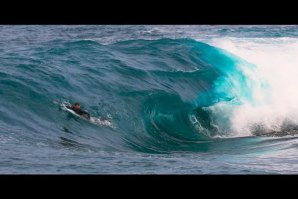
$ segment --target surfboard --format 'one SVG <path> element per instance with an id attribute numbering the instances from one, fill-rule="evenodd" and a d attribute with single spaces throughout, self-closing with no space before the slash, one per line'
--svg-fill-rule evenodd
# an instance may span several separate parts
<path id="1" fill-rule="evenodd" d="M 83 119 L 88 120 L 88 119 L 78 114 L 71 109 L 66 106 L 72 106 L 70 104 L 66 103 L 62 103 L 61 106 L 62 110 L 64 110 L 74 115 Z"/>
<path id="2" fill-rule="evenodd" d="M 92 123 L 97 125 L 101 125 L 112 126 L 112 125 L 111 121 L 104 119 L 102 120 L 99 118 L 94 117 L 90 117 L 90 119 L 84 117 L 78 114 L 71 109 L 66 106 L 71 106 L 71 104 L 67 103 L 63 102 L 65 103 L 62 103 L 61 106 L 62 110 L 66 111 L 84 120 Z"/>

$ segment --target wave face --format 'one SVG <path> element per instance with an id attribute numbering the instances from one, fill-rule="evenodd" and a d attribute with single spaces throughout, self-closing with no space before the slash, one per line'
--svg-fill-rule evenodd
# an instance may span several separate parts
<path id="1" fill-rule="evenodd" d="M 264 26 L 189 26 L 155 26 L 1 26 L 0 47 L 1 60 L 0 71 L 0 141 L 7 152 L 0 156 L 7 162 L 7 167 L 2 167 L 2 172 L 49 173 L 119 173 L 170 172 L 171 161 L 177 163 L 177 168 L 189 168 L 172 172 L 209 173 L 234 172 L 236 166 L 223 171 L 220 169 L 227 160 L 223 159 L 214 170 L 197 169 L 203 159 L 223 157 L 238 154 L 255 158 L 254 154 L 267 154 L 297 140 L 294 136 L 283 138 L 289 134 L 296 134 L 298 119 L 298 95 L 296 90 L 298 70 L 297 65 L 298 40 L 295 34 L 297 28 L 293 26 L 272 26 L 270 32 Z M 66 101 L 71 103 L 78 102 L 95 118 L 109 118 L 113 125 L 95 125 L 71 115 L 61 109 L 59 104 Z M 265 173 L 266 169 L 257 167 L 249 168 L 238 166 L 235 172 L 254 173 Z M 98 165 L 104 166 L 108 162 L 115 165 L 108 169 L 98 170 Z M 89 160 L 89 166 L 83 165 L 74 158 Z M 130 165 L 131 170 L 124 171 L 119 165 Z M 197 165 L 187 166 L 186 162 L 193 159 Z M 47 156 L 52 156 L 54 164 L 47 162 Z M 154 161 L 159 162 L 162 166 L 152 166 Z M 242 161 L 236 158 L 235 164 L 241 165 Z M 42 164 L 40 170 L 36 170 L 36 164 Z M 147 157 L 149 162 L 143 164 Z M 17 166 L 25 163 L 24 167 Z"/>

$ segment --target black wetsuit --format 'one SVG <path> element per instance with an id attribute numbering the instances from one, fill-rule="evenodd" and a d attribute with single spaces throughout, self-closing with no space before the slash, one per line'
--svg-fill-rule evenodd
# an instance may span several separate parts
<path id="1" fill-rule="evenodd" d="M 67 106 L 67 108 L 71 109 L 76 113 L 79 115 L 81 115 L 87 117 L 89 120 L 90 118 L 90 114 L 87 112 L 81 109 L 76 109 L 73 107 Z"/>

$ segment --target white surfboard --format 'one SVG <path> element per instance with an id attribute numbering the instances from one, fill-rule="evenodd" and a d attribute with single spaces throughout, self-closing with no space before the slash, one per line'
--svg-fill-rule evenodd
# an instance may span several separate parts
<path id="1" fill-rule="evenodd" d="M 90 117 L 90 119 L 88 119 L 78 114 L 71 109 L 67 108 L 67 106 L 71 106 L 71 104 L 65 102 L 61 104 L 61 106 L 62 110 L 66 111 L 78 117 L 80 117 L 80 118 L 97 125 L 103 125 L 107 126 L 112 127 L 112 125 L 111 121 L 107 120 L 106 119 L 102 120 L 99 118 L 94 117 Z"/>

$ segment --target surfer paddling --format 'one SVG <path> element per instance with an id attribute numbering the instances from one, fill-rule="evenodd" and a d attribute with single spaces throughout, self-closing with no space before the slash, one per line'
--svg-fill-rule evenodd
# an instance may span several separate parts
<path id="1" fill-rule="evenodd" d="M 65 106 L 70 109 L 71 109 L 76 113 L 79 115 L 84 116 L 82 117 L 86 117 L 85 118 L 90 120 L 90 115 L 89 113 L 85 111 L 80 108 L 80 103 L 76 102 L 78 103 L 76 103 L 70 107 L 71 106 Z"/>

